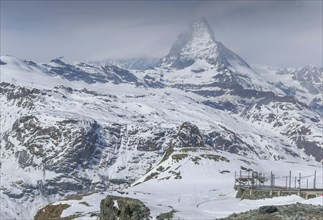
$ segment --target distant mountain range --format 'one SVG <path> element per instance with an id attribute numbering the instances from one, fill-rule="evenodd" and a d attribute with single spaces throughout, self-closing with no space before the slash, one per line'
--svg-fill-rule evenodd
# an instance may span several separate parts
<path id="1" fill-rule="evenodd" d="M 238 55 L 216 40 L 210 27 L 205 19 L 194 21 L 185 32 L 180 35 L 168 54 L 160 60 L 147 58 L 71 64 L 60 58 L 54 59 L 45 65 L 9 56 L 1 56 L 0 62 L 1 74 L 0 92 L 1 110 L 1 201 L 3 205 L 0 218 L 31 218 L 41 206 L 69 195 L 126 188 L 136 181 L 140 189 L 159 185 L 159 179 L 175 181 L 181 178 L 179 172 L 188 173 L 195 165 L 202 164 L 197 170 L 212 169 L 215 176 L 222 176 L 226 166 L 228 173 L 227 182 L 241 165 L 264 170 L 272 163 L 274 168 L 278 163 L 294 163 L 309 171 L 309 165 L 316 167 L 323 162 L 322 119 L 323 112 L 322 89 L 322 68 L 310 65 L 301 68 L 283 69 L 249 65 Z M 194 174 L 187 174 L 180 183 L 187 181 Z M 152 174 L 158 183 L 151 185 Z M 174 166 L 177 161 L 181 164 L 181 169 Z M 167 165 L 172 175 L 168 179 Z M 190 161 L 182 164 L 183 157 Z M 204 174 L 200 178 L 212 178 Z M 220 163 L 221 169 L 214 168 Z"/>

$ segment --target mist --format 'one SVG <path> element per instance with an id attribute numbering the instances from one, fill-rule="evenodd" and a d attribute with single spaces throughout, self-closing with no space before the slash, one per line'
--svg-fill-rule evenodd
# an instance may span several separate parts
<path id="1" fill-rule="evenodd" d="M 1 55 L 9 54 L 38 62 L 47 62 L 55 57 L 63 56 L 69 61 L 85 61 L 102 60 L 112 58 L 161 57 L 166 55 L 179 34 L 186 29 L 188 24 L 194 20 L 203 17 L 207 19 L 214 32 L 216 40 L 221 42 L 238 54 L 250 64 L 260 64 L 283 67 L 297 67 L 309 64 L 322 66 L 322 1 L 172 1 L 30 1 L 1 1 Z"/>

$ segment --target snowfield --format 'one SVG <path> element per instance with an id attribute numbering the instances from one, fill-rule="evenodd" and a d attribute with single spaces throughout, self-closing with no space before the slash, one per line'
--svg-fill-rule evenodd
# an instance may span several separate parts
<path id="1" fill-rule="evenodd" d="M 112 191 L 105 193 L 95 193 L 84 197 L 80 200 L 73 200 L 56 202 L 52 205 L 63 204 L 68 204 L 71 206 L 62 212 L 62 217 L 66 217 L 75 214 L 82 215 L 76 219 L 96 219 L 96 217 L 91 217 L 91 213 L 99 213 L 100 209 L 99 205 L 101 200 L 110 195 L 124 196 L 138 199 L 144 202 L 147 207 L 151 210 L 151 215 L 153 219 L 161 213 L 165 213 L 175 209 L 174 219 L 214 219 L 227 217 L 230 214 L 242 212 L 258 208 L 265 205 L 277 205 L 292 204 L 297 202 L 307 204 L 322 205 L 323 197 L 319 197 L 307 200 L 295 195 L 257 200 L 242 200 L 235 198 L 237 192 L 233 189 L 234 183 L 234 171 L 240 169 L 239 165 L 247 165 L 241 161 L 242 157 L 230 157 L 232 161 L 228 162 L 222 161 L 220 162 L 202 158 L 197 165 L 190 159 L 202 154 L 218 155 L 219 152 L 199 151 L 189 153 L 190 156 L 177 162 L 170 158 L 159 165 L 133 184 L 132 187 L 126 189 L 121 192 Z M 264 172 L 271 170 L 278 175 L 285 176 L 292 168 L 294 176 L 297 171 L 301 172 L 305 175 L 312 175 L 313 167 L 305 166 L 301 164 L 294 164 L 283 162 L 255 161 L 255 164 L 251 167 Z M 174 171 L 180 173 L 181 179 L 174 178 L 174 172 L 163 172 L 155 178 L 155 177 L 142 183 L 151 173 L 155 173 L 159 166 L 168 167 L 167 171 Z M 323 179 L 321 170 L 318 174 L 318 179 Z M 85 207 L 81 202 L 85 202 L 91 205 Z M 220 173 L 225 170 L 231 171 L 229 173 Z M 320 170 L 320 166 L 316 165 L 315 169 Z M 316 187 L 323 187 L 322 182 Z M 279 184 L 284 184 L 284 178 Z M 164 179 L 170 175 L 171 179 Z"/>

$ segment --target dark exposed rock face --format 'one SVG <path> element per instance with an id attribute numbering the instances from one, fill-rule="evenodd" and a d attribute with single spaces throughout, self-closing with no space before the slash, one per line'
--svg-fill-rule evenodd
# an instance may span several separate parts
<path id="1" fill-rule="evenodd" d="M 111 196 L 106 196 L 108 197 L 102 200 L 101 199 L 100 208 L 100 212 L 99 219 L 102 220 L 146 220 L 150 219 L 150 211 L 148 207 L 142 202 L 139 200 L 125 197 Z"/>
<path id="2" fill-rule="evenodd" d="M 323 103 L 321 98 L 314 98 L 309 105 L 311 109 L 312 110 L 319 113 L 322 117 L 323 115 L 323 107 L 322 103 Z"/>
<path id="3" fill-rule="evenodd" d="M 161 132 L 152 133 L 152 136 L 151 136 L 147 138 L 142 138 L 144 137 L 139 138 L 137 145 L 137 150 L 145 152 L 146 151 L 158 151 L 162 149 L 162 145 L 166 142 L 166 138 L 170 135 L 171 135 L 172 131 L 159 131 Z"/>
<path id="4" fill-rule="evenodd" d="M 137 77 L 130 72 L 124 69 L 122 69 L 116 66 L 110 65 L 102 67 L 97 66 L 88 64 L 82 63 L 75 65 L 68 64 L 62 61 L 62 60 L 58 58 L 51 60 L 51 63 L 45 65 L 48 69 L 48 74 L 53 75 L 58 75 L 71 81 L 84 81 L 91 84 L 96 82 L 102 83 L 111 82 L 116 84 L 123 83 L 128 83 L 137 84 Z M 89 69 L 91 71 L 86 71 Z"/>
<path id="5" fill-rule="evenodd" d="M 21 184 L 16 187 L 20 189 L 15 192 L 4 190 L 3 192 L 13 198 L 30 195 L 32 197 L 40 193 L 45 196 L 58 195 L 63 195 L 69 192 L 82 192 L 94 190 L 94 188 L 100 189 L 101 182 L 93 184 L 91 180 L 79 174 L 82 169 L 89 169 L 97 164 L 101 156 L 101 149 L 107 145 L 102 135 L 102 128 L 96 121 L 92 120 L 67 119 L 54 121 L 54 123 L 45 124 L 40 121 L 39 116 L 31 115 L 24 115 L 14 122 L 11 130 L 3 135 L 4 147 L 6 151 L 3 156 L 8 157 L 12 154 L 17 161 L 20 167 L 28 172 L 28 170 L 42 170 L 43 175 L 39 177 L 38 184 L 36 185 Z M 55 177 L 47 177 L 47 173 L 55 173 Z"/>
<path id="6" fill-rule="evenodd" d="M 188 122 L 186 122 L 182 124 L 180 128 L 176 138 L 173 142 L 173 145 L 176 147 L 202 147 L 204 146 L 204 142 L 203 137 L 200 132 L 199 128 L 195 125 Z"/>
<path id="7" fill-rule="evenodd" d="M 263 206 L 259 208 L 259 213 L 263 214 L 277 212 L 278 210 L 276 206 Z"/>
<path id="8" fill-rule="evenodd" d="M 257 153 L 254 148 L 245 142 L 239 137 L 238 137 L 236 133 L 225 128 L 224 128 L 222 132 L 213 131 L 213 132 L 207 134 L 206 137 L 206 143 L 216 149 L 236 154 L 243 155 L 248 155 L 248 153 L 255 153 L 257 156 Z"/>
<path id="9" fill-rule="evenodd" d="M 300 84 L 297 88 L 295 87 L 289 87 L 285 85 L 281 82 L 273 84 L 287 95 L 292 95 L 300 99 L 304 100 L 304 94 L 307 93 L 309 97 L 313 97 L 313 100 L 306 100 L 312 110 L 322 115 L 323 115 L 323 107 L 321 97 L 322 99 L 323 86 L 322 82 L 323 76 L 323 68 L 311 65 L 307 65 L 303 67 L 295 69 L 281 69 L 276 72 L 277 75 L 290 75 L 291 79 Z M 295 93 L 298 92 L 299 94 Z"/>
<path id="10" fill-rule="evenodd" d="M 295 138 L 297 147 L 300 149 L 302 149 L 303 148 L 305 153 L 314 157 L 316 161 L 322 161 L 323 159 L 323 150 L 320 143 L 319 142 L 311 141 L 304 140 L 299 137 Z"/>
<path id="11" fill-rule="evenodd" d="M 33 109 L 35 101 L 40 100 L 39 96 L 42 92 L 38 89 L 30 89 L 22 87 L 16 87 L 13 85 L 5 82 L 1 82 L 0 85 L 0 95 L 4 95 L 8 101 L 9 102 L 14 102 L 17 107 L 21 107 L 27 109 Z"/>
<path id="12" fill-rule="evenodd" d="M 6 63 L 0 60 L 0 65 L 6 65 Z"/>
<path id="13" fill-rule="evenodd" d="M 318 94 L 323 92 L 322 79 L 323 72 L 323 68 L 316 67 L 314 66 L 308 65 L 304 67 L 300 69 L 299 69 L 292 73 L 294 75 L 293 78 L 294 80 L 299 81 L 301 85 L 305 88 L 312 94 Z"/>
<path id="14" fill-rule="evenodd" d="M 95 163 L 94 157 L 100 152 L 96 150 L 105 144 L 100 137 L 100 132 L 101 128 L 96 121 L 92 121 L 82 122 L 71 119 L 57 121 L 55 126 L 48 126 L 41 124 L 37 117 L 32 115 L 26 115 L 17 119 L 13 125 L 11 131 L 4 135 L 4 139 L 7 140 L 5 147 L 8 150 L 15 150 L 11 148 L 15 145 L 9 140 L 16 139 L 24 148 L 20 151 L 16 151 L 16 156 L 21 167 L 24 168 L 30 166 L 38 166 L 33 161 L 41 158 L 43 168 L 47 170 L 58 172 L 69 172 L 80 166 L 87 169 L 91 163 Z M 56 149 L 61 147 L 65 154 L 61 154 L 63 152 Z"/>
<path id="15" fill-rule="evenodd" d="M 323 160 L 323 151 L 321 143 L 322 139 L 318 139 L 312 134 L 322 129 L 321 121 L 317 115 L 312 113 L 306 116 L 301 114 L 301 112 L 309 110 L 309 107 L 292 96 L 283 96 L 269 95 L 251 105 L 242 112 L 241 116 L 254 123 L 256 122 L 263 125 L 269 126 L 274 130 L 279 130 L 281 134 L 291 140 L 298 149 L 302 149 L 305 154 L 312 156 L 315 160 L 319 162 Z M 292 153 L 297 149 L 290 149 L 283 147 L 289 155 L 299 156 L 296 152 Z"/>
<path id="16" fill-rule="evenodd" d="M 150 88 L 162 88 L 167 87 L 164 84 L 157 79 L 153 77 L 147 75 L 143 78 L 145 85 L 146 85 Z"/>

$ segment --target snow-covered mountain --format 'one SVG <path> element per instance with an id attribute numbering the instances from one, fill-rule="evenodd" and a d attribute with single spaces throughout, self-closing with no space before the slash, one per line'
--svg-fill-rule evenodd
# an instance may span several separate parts
<path id="1" fill-rule="evenodd" d="M 137 77 L 127 70 L 118 67 L 113 65 L 109 65 L 99 66 L 80 62 L 75 64 L 70 64 L 63 61 L 62 57 L 51 60 L 48 64 L 37 64 L 34 62 L 26 60 L 22 60 L 16 57 L 10 56 L 2 56 L 0 60 L 4 63 L 2 65 L 2 71 L 7 74 L 3 74 L 5 78 L 6 77 L 11 77 L 11 81 L 15 81 L 15 74 L 8 74 L 8 73 L 12 72 L 16 72 L 17 70 L 25 72 L 38 72 L 46 77 L 49 75 L 50 76 L 62 78 L 71 81 L 82 81 L 88 84 L 99 83 L 106 83 L 110 82 L 116 84 L 124 83 L 135 84 L 137 83 Z M 22 79 L 25 83 L 26 81 L 30 82 L 30 78 L 25 73 L 26 78 Z M 36 83 L 41 80 L 33 79 Z M 23 76 L 19 76 L 20 79 Z M 7 82 L 8 78 L 5 79 Z"/>
<path id="2" fill-rule="evenodd" d="M 160 59 L 161 58 L 138 57 L 140 58 L 117 59 L 110 59 L 102 61 L 97 61 L 89 62 L 99 65 L 104 66 L 108 65 L 112 65 L 117 66 L 124 69 L 135 70 L 145 70 L 153 68 L 157 65 Z"/>
<path id="3" fill-rule="evenodd" d="M 266 81 L 273 85 L 286 95 L 293 96 L 310 106 L 311 109 L 317 112 L 322 115 L 323 113 L 323 102 L 322 98 L 323 88 L 322 84 L 323 72 L 323 68 L 312 65 L 308 65 L 303 67 L 297 68 L 275 68 L 257 65 L 253 67 L 262 77 Z"/>
<path id="4" fill-rule="evenodd" d="M 227 48 L 221 43 L 216 41 L 213 32 L 211 28 L 205 19 L 200 19 L 193 22 L 188 29 L 188 30 L 181 34 L 173 45 L 169 53 L 166 57 L 162 59 L 159 65 L 162 67 L 167 68 L 183 69 L 184 68 L 192 65 L 198 60 L 202 60 L 206 62 L 215 66 L 221 67 L 236 66 L 237 64 L 248 68 L 249 66 L 245 61 L 236 54 Z"/>
<path id="5" fill-rule="evenodd" d="M 115 66 L 81 63 L 69 64 L 59 57 L 46 64 L 40 64 L 10 56 L 1 56 L 0 96 L 1 110 L 0 121 L 1 137 L 1 218 L 32 218 L 39 207 L 69 195 L 125 188 L 137 181 L 137 187 L 126 189 L 130 192 L 139 187 L 155 188 L 167 190 L 168 182 L 182 178 L 179 183 L 193 185 L 188 180 L 193 172 L 202 172 L 201 180 L 213 167 L 214 177 L 208 176 L 210 184 L 216 184 L 226 166 L 230 173 L 222 183 L 217 183 L 218 188 L 231 181 L 232 175 L 240 166 L 250 165 L 257 170 L 256 164 L 263 164 L 258 168 L 265 172 L 270 166 L 277 167 L 281 164 L 294 163 L 301 171 L 308 172 L 323 162 L 322 117 L 310 106 L 312 94 L 318 99 L 322 88 L 320 84 L 323 69 L 310 66 L 285 72 L 273 70 L 265 72 L 252 68 L 240 57 L 215 40 L 210 25 L 203 19 L 194 22 L 178 39 L 167 56 L 163 58 L 157 67 L 145 70 L 130 70 Z M 189 216 L 189 210 L 180 210 L 180 216 Z M 204 188 L 203 181 L 196 181 L 196 187 Z M 231 195 L 233 191 L 226 188 L 225 192 Z M 170 178 L 165 170 L 172 171 Z M 146 179 L 157 172 L 153 179 Z M 156 180 L 164 180 L 150 186 Z M 174 163 L 181 163 L 179 169 Z M 189 174 L 177 175 L 180 172 Z"/>

